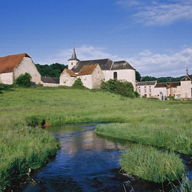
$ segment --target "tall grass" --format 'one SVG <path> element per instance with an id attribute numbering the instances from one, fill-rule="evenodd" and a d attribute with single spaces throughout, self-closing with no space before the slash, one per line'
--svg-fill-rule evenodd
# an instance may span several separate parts
<path id="1" fill-rule="evenodd" d="M 184 166 L 181 159 L 180 159 L 178 155 L 176 155 L 172 152 L 173 153 L 169 153 L 165 151 L 160 151 L 151 147 L 148 147 L 140 145 L 132 145 L 126 152 L 122 152 L 121 157 L 120 164 L 123 170 L 128 174 L 137 176 L 142 179 L 155 182 L 156 183 L 164 183 L 165 181 L 169 182 L 171 181 L 180 180 L 181 179 L 183 174 L 184 174 Z"/>
<path id="2" fill-rule="evenodd" d="M 152 119 L 153 123 L 141 122 L 134 120 L 130 123 L 121 123 L 98 125 L 95 131 L 99 134 L 105 135 L 126 140 L 133 141 L 140 143 L 147 144 L 151 145 L 165 148 L 169 150 L 187 154 L 192 154 L 192 133 L 191 129 L 192 125 L 190 121 L 190 123 L 185 122 L 181 122 L 184 120 L 179 120 L 181 121 L 177 123 L 165 122 L 159 122 L 155 123 L 156 119 Z"/>

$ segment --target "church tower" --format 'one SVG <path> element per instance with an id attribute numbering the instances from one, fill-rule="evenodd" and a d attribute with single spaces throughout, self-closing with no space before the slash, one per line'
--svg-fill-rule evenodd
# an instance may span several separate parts
<path id="1" fill-rule="evenodd" d="M 71 59 L 68 60 L 68 69 L 72 69 L 75 65 L 76 66 L 79 60 L 78 58 L 77 60 L 76 51 L 75 53 L 75 49 L 74 47 L 73 52 Z"/>

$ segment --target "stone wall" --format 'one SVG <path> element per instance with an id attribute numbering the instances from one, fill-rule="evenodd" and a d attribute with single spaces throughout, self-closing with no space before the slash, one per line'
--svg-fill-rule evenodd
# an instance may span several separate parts
<path id="1" fill-rule="evenodd" d="M 99 65 L 97 65 L 97 66 L 93 72 L 92 75 L 92 89 L 100 89 L 101 88 L 101 84 L 105 79 L 104 73 L 102 71 Z"/>
<path id="2" fill-rule="evenodd" d="M 60 78 L 60 85 L 71 86 L 73 85 L 76 79 L 76 77 L 72 77 L 67 73 L 65 71 L 64 75 L 63 73 L 61 73 Z"/>

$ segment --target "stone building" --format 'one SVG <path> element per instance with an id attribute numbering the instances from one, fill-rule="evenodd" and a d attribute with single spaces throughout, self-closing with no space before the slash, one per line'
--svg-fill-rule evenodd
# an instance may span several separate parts
<path id="1" fill-rule="evenodd" d="M 13 84 L 14 80 L 20 75 L 25 73 L 29 73 L 31 75 L 32 79 L 31 81 L 37 84 L 41 82 L 41 76 L 31 58 L 28 54 L 24 53 L 20 54 L 14 55 L 4 56 L 6 57 L 0 57 L 0 83 L 9 84 Z"/>
<path id="2" fill-rule="evenodd" d="M 127 81 L 132 83 L 134 87 L 135 90 L 136 86 L 136 81 L 135 70 L 128 62 L 124 60 L 120 61 L 113 61 L 110 59 L 109 58 L 105 59 L 88 60 L 82 61 L 78 60 L 76 54 L 75 49 L 73 49 L 73 53 L 71 59 L 68 60 L 68 69 L 71 69 L 76 74 L 78 74 L 83 67 L 84 66 L 89 65 L 93 65 L 98 64 L 100 67 L 104 75 L 105 79 L 105 81 L 108 81 L 110 79 L 116 79 L 120 81 Z"/>
<path id="3" fill-rule="evenodd" d="M 104 82 L 105 77 L 99 65 L 100 64 L 96 64 L 92 65 L 84 65 L 80 71 L 77 76 L 77 78 L 80 78 L 84 86 L 90 89 L 99 89 L 101 88 L 101 84 L 103 80 Z"/>
<path id="4" fill-rule="evenodd" d="M 72 86 L 76 79 L 76 75 L 77 76 L 72 70 L 68 69 L 64 69 L 60 76 L 60 85 L 71 86 Z"/>
<path id="5" fill-rule="evenodd" d="M 142 96 L 147 97 L 145 98 L 152 97 L 153 94 L 154 96 L 154 88 L 157 83 L 157 81 L 148 81 L 144 82 L 139 82 L 137 83 L 137 87 L 136 89 L 138 93 Z"/>

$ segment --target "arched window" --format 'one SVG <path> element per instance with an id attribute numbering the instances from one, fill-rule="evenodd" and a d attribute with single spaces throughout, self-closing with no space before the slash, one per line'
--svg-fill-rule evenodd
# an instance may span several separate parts
<path id="1" fill-rule="evenodd" d="M 117 72 L 114 72 L 114 79 L 117 79 Z"/>

